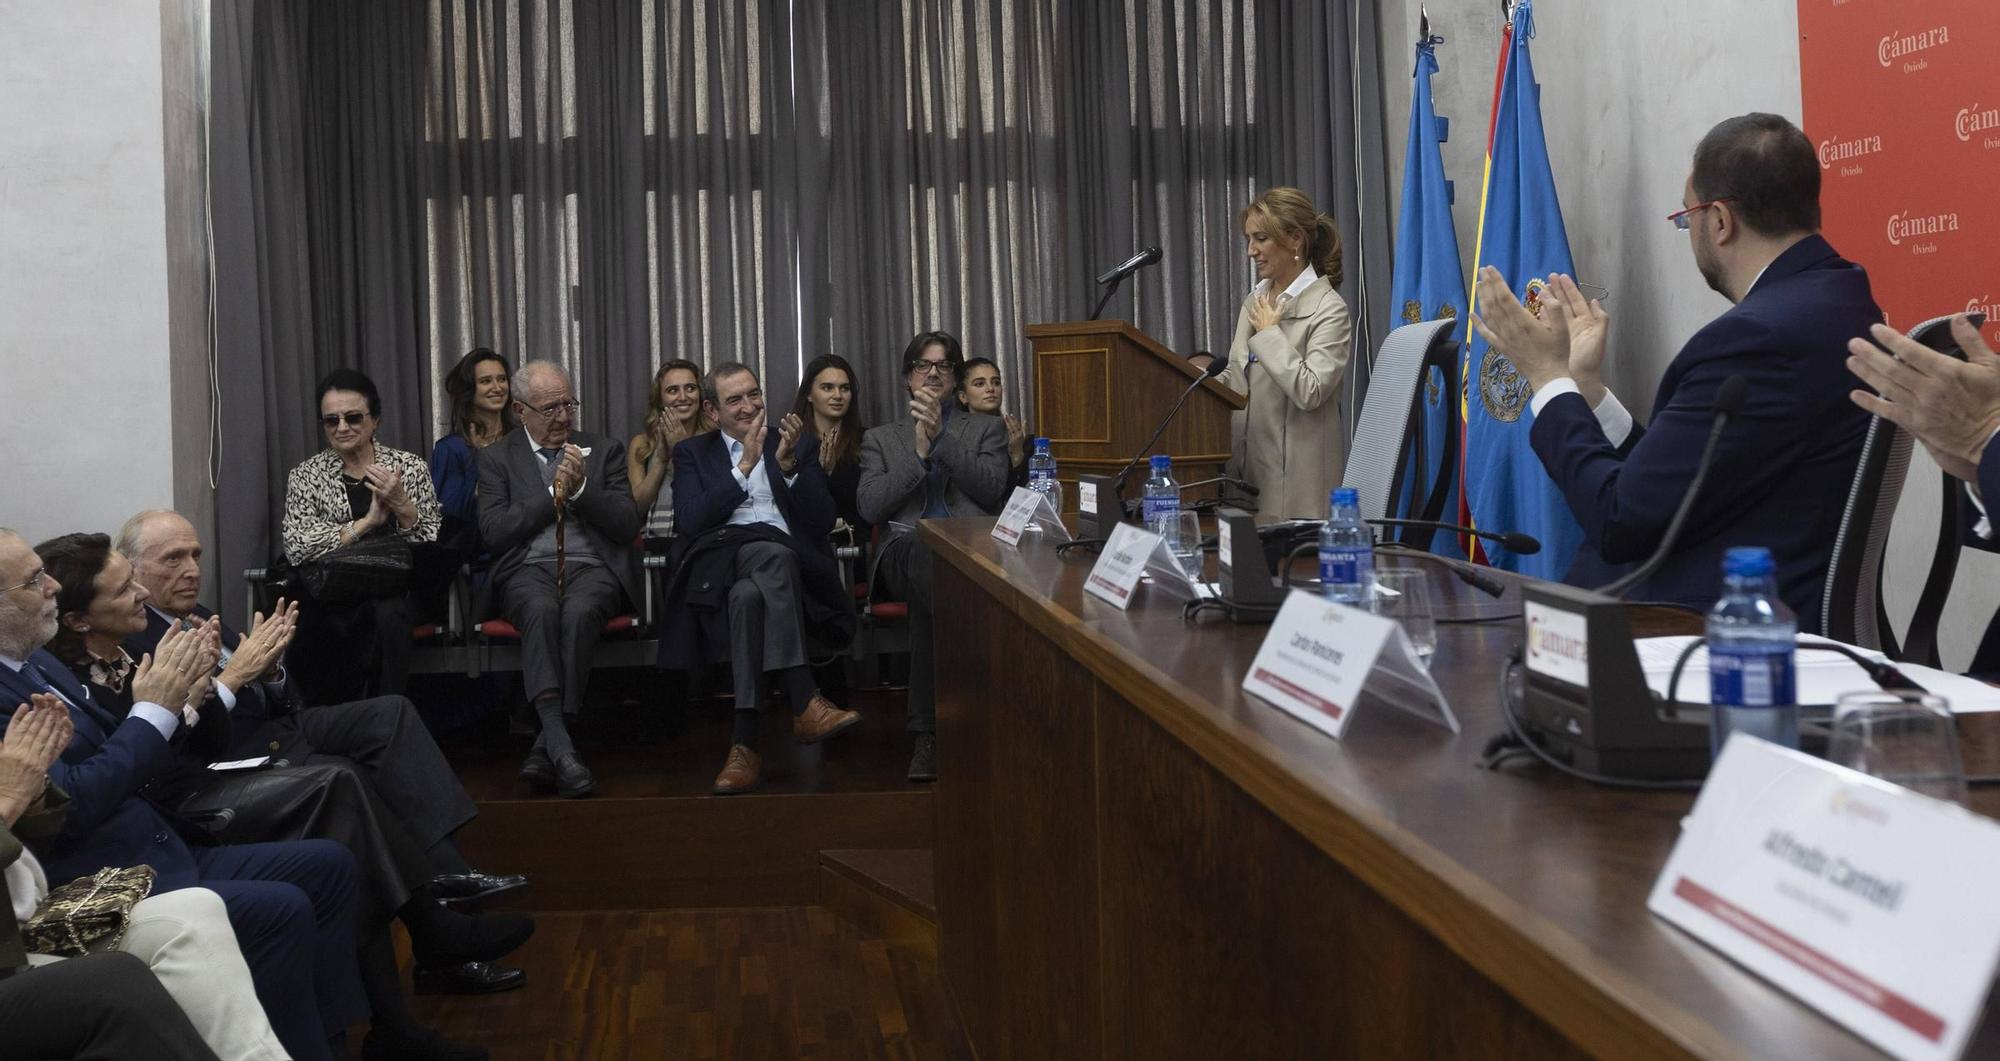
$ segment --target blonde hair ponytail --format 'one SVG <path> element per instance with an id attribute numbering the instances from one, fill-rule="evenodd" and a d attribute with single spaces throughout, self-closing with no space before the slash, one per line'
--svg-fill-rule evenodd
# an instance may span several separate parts
<path id="1" fill-rule="evenodd" d="M 1309 196 L 1298 188 L 1281 186 L 1268 189 L 1256 196 L 1238 215 L 1239 226 L 1255 216 L 1275 231 L 1302 241 L 1299 256 L 1312 264 L 1316 272 L 1327 278 L 1331 286 L 1338 287 L 1344 280 L 1342 242 L 1337 226 L 1330 216 L 1318 212 Z"/>

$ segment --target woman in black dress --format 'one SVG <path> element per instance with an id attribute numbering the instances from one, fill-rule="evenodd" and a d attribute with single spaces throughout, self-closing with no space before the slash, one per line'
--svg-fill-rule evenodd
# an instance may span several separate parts
<path id="1" fill-rule="evenodd" d="M 827 474 L 841 520 L 853 530 L 855 545 L 867 542 L 871 527 L 860 517 L 856 497 L 860 473 L 859 453 L 866 426 L 861 414 L 857 378 L 848 362 L 839 356 L 830 354 L 817 357 L 806 366 L 792 409 L 804 422 L 806 431 L 819 440 L 822 465 Z"/>

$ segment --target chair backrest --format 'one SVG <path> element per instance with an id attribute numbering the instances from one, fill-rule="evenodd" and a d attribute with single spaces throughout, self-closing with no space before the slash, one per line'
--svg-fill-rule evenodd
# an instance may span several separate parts
<path id="1" fill-rule="evenodd" d="M 1423 424 L 1413 417 L 1423 383 L 1438 347 L 1456 350 L 1451 336 L 1458 322 L 1453 317 L 1399 326 L 1387 336 L 1374 360 L 1366 393 L 1348 453 L 1342 484 L 1358 489 L 1362 518 L 1369 519 L 1402 515 L 1390 511 L 1401 491 L 1403 478 L 1411 463 L 1408 452 Z M 1431 484 L 1423 484 L 1416 496 L 1425 496 Z"/>
<path id="2" fill-rule="evenodd" d="M 1914 438 L 1893 423 L 1878 416 L 1870 420 L 1828 565 L 1822 604 L 1821 633 L 1833 639 L 1878 650 L 1912 662 L 1936 664 L 1935 631 L 1955 568 L 1959 542 L 1957 497 L 1951 477 L 1946 476 L 1942 524 L 1930 571 L 1903 648 L 1899 649 L 1882 600 L 1882 565 L 1893 522 L 1907 476 Z M 1949 315 L 1925 321 L 1908 332 L 1913 339 L 1936 347 L 1940 338 L 1949 340 Z"/>

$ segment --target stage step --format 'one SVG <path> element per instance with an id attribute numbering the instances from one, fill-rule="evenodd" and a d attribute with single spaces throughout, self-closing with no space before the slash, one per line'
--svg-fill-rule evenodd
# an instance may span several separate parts
<path id="1" fill-rule="evenodd" d="M 931 848 L 872 850 L 827 850 L 819 858 L 820 905 L 867 931 L 895 944 L 935 958 L 937 943 L 937 921 L 934 868 Z"/>

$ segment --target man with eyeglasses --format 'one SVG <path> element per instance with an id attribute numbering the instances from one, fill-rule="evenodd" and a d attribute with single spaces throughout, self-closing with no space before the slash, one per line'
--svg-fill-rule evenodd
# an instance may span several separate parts
<path id="1" fill-rule="evenodd" d="M 601 629 L 625 601 L 641 600 L 639 562 L 633 546 L 642 524 L 629 490 L 623 442 L 573 428 L 579 409 L 568 374 L 555 362 L 540 360 L 524 363 L 511 379 L 514 409 L 523 427 L 478 454 L 479 534 L 495 559 L 486 592 L 497 605 L 478 609 L 508 619 L 520 632 L 524 684 L 542 727 L 519 775 L 533 786 L 555 789 L 569 799 L 594 793 L 595 780 L 576 752 L 566 724 L 580 711 Z"/>
<path id="2" fill-rule="evenodd" d="M 1587 535 L 1566 582 L 1600 584 L 1653 553 L 1692 479 L 1715 415 L 1717 391 L 1730 376 L 1743 376 L 1745 398 L 1719 440 L 1713 474 L 1696 499 L 1686 531 L 1661 567 L 1633 590 L 1633 597 L 1706 609 L 1720 593 L 1722 552 L 1730 546 L 1765 545 L 1777 561 L 1780 593 L 1806 630 L 1819 629 L 1825 573 L 1868 420 L 1847 398 L 1855 379 L 1846 368 L 1847 344 L 1882 319 L 1863 268 L 1840 257 L 1820 234 L 1820 167 L 1805 133 L 1781 116 L 1755 112 L 1720 122 L 1697 145 L 1681 208 L 1667 219 L 1688 235 L 1696 268 L 1708 285 L 1734 305 L 1691 337 L 1664 372 L 1649 424 L 1641 428 L 1602 381 L 1609 318 L 1600 301 L 1586 299 L 1571 278 L 1555 274 L 1525 307 L 1495 268 L 1480 269 L 1474 327 L 1512 361 L 1533 390 L 1531 444 Z"/>
<path id="3" fill-rule="evenodd" d="M 883 544 L 877 554 L 869 582 L 887 598 L 908 602 L 911 639 L 911 671 L 906 709 L 906 729 L 913 737 L 913 753 L 907 776 L 913 782 L 937 779 L 931 552 L 914 531 L 919 519 L 998 514 L 1008 496 L 1010 467 L 1006 427 L 998 417 L 962 414 L 949 396 L 959 387 L 964 360 L 959 342 L 948 332 L 919 333 L 906 348 L 903 362 L 909 418 L 872 428 L 863 435 L 857 500 L 862 517 L 879 526 Z"/>

